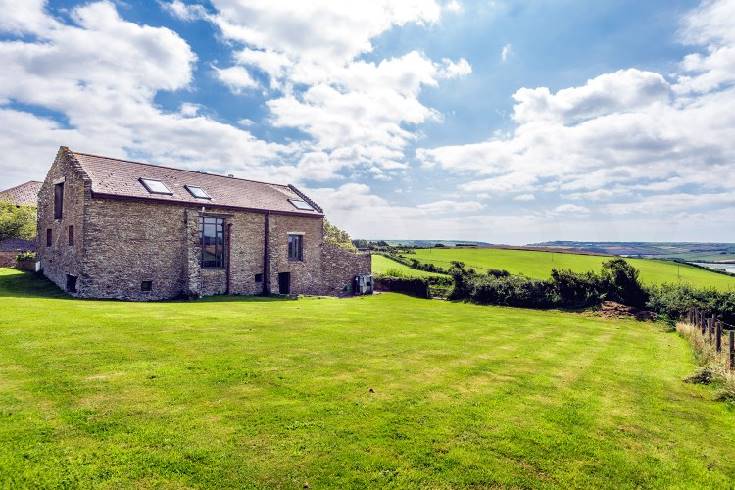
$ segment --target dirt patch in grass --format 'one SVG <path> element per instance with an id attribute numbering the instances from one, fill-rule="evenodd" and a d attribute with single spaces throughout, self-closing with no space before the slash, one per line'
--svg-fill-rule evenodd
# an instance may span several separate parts
<path id="1" fill-rule="evenodd" d="M 653 312 L 636 308 L 611 301 L 604 301 L 598 309 L 594 310 L 595 316 L 599 316 L 604 318 L 621 319 L 635 319 L 639 321 L 652 321 L 656 320 L 656 316 Z"/>

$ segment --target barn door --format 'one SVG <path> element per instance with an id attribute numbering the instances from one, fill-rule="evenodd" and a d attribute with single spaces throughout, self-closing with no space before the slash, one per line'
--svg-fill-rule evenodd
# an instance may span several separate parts
<path id="1" fill-rule="evenodd" d="M 281 272 L 278 274 L 279 290 L 279 294 L 290 294 L 290 272 Z"/>

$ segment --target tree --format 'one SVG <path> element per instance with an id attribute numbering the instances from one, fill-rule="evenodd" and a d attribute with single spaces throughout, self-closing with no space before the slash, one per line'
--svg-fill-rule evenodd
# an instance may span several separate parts
<path id="1" fill-rule="evenodd" d="M 356 248 L 347 232 L 330 223 L 327 219 L 324 219 L 324 241 L 327 243 L 352 252 L 357 252 L 357 248 Z"/>
<path id="2" fill-rule="evenodd" d="M 621 258 L 615 258 L 603 263 L 602 268 L 602 277 L 603 281 L 606 285 L 608 299 L 630 306 L 643 307 L 648 299 L 648 294 L 641 284 L 639 278 L 639 271 L 633 267 Z"/>
<path id="3" fill-rule="evenodd" d="M 33 239 L 36 234 L 36 208 L 29 206 L 17 206 L 9 202 L 4 201 L 0 201 L 0 241 L 10 238 L 20 238 L 28 240 Z"/>

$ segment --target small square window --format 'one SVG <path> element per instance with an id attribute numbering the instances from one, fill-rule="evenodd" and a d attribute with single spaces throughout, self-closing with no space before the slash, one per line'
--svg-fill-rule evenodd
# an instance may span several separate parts
<path id="1" fill-rule="evenodd" d="M 160 194 L 171 195 L 173 194 L 167 186 L 161 181 L 152 179 L 140 178 L 139 180 L 149 193 L 156 194 Z"/>
<path id="2" fill-rule="evenodd" d="M 46 245 L 47 247 L 51 247 L 53 242 L 52 231 L 51 227 L 46 230 Z"/>
<path id="3" fill-rule="evenodd" d="M 144 292 L 151 292 L 152 290 L 152 281 L 148 280 L 141 282 L 141 291 Z"/>
<path id="4" fill-rule="evenodd" d="M 186 190 L 194 197 L 200 199 L 211 199 L 211 198 L 206 192 L 203 188 L 196 186 L 185 185 Z"/>
<path id="5" fill-rule="evenodd" d="M 77 291 L 76 286 L 77 280 L 77 276 L 69 274 L 67 274 L 66 277 L 66 291 L 69 292 L 75 292 Z"/>
<path id="6" fill-rule="evenodd" d="M 310 204 L 306 202 L 301 200 L 289 199 L 289 202 L 295 207 L 300 210 L 307 210 L 314 211 L 314 208 Z"/>
<path id="7" fill-rule="evenodd" d="M 70 225 L 68 228 L 68 244 L 69 246 L 73 246 L 74 244 L 74 229 L 73 225 Z"/>
<path id="8" fill-rule="evenodd" d="M 259 273 L 255 274 L 255 282 L 258 283 L 263 282 L 263 273 Z"/>

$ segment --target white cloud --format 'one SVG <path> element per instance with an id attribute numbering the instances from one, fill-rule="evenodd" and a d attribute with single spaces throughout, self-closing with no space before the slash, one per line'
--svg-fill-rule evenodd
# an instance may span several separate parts
<path id="1" fill-rule="evenodd" d="M 564 89 L 552 94 L 548 88 L 542 87 L 533 89 L 521 88 L 512 96 L 516 102 L 513 119 L 520 124 L 538 121 L 556 121 L 568 124 L 576 123 L 612 114 L 637 111 L 656 104 L 666 104 L 669 100 L 670 86 L 660 74 L 630 69 L 602 75 L 589 80 L 583 86 Z"/>
<path id="2" fill-rule="evenodd" d="M 705 53 L 693 53 L 685 57 L 681 64 L 682 73 L 675 88 L 680 93 L 695 92 L 707 92 L 735 81 L 735 6 L 735 2 L 725 0 L 717 1 L 710 1 L 703 2 L 702 7 L 694 10 L 684 17 L 682 24 L 682 39 L 687 43 L 705 48 Z"/>
<path id="3" fill-rule="evenodd" d="M 213 170 L 246 171 L 253 176 L 282 171 L 279 160 L 295 151 L 296 147 L 269 143 L 255 138 L 248 132 L 200 115 L 193 105 L 182 105 L 178 111 L 169 113 L 161 110 L 154 101 L 155 94 L 163 90 L 187 90 L 189 86 L 196 57 L 186 42 L 170 29 L 131 23 L 121 19 L 113 3 L 102 1 L 81 6 L 69 12 L 75 24 L 64 23 L 45 12 L 43 2 L 27 3 L 21 13 L 2 25 L 6 32 L 22 31 L 33 35 L 24 39 L 0 41 L 0 62 L 4 71 L 0 81 L 0 103 L 11 101 L 43 107 L 58 114 L 64 122 L 59 123 L 18 110 L 2 110 L 2 128 L 12 128 L 13 139 L 6 136 L 0 140 L 4 162 L 1 180 L 12 184 L 9 176 L 24 171 L 25 177 L 41 178 L 60 145 L 116 156 L 132 156 L 160 162 Z M 29 169 L 35 169 L 37 174 L 29 176 Z"/>
<path id="4" fill-rule="evenodd" d="M 188 21 L 192 21 L 207 18 L 208 14 L 206 10 L 202 5 L 194 4 L 187 4 L 180 0 L 173 0 L 170 2 L 166 2 L 159 0 L 159 4 L 166 10 L 179 20 Z"/>
<path id="5" fill-rule="evenodd" d="M 484 205 L 476 201 L 465 201 L 445 200 L 436 201 L 417 205 L 417 208 L 434 213 L 438 213 L 442 214 L 447 213 L 454 213 L 475 212 L 484 208 Z"/>
<path id="6" fill-rule="evenodd" d="M 445 78 L 454 78 L 471 74 L 472 70 L 471 66 L 467 60 L 462 57 L 458 62 L 454 62 L 449 59 L 445 58 L 441 61 L 445 64 L 444 65 L 439 73 Z"/>
<path id="7" fill-rule="evenodd" d="M 507 61 L 512 53 L 512 44 L 508 43 L 503 46 L 501 50 L 501 60 L 503 63 L 507 62 Z"/>
<path id="8" fill-rule="evenodd" d="M 733 204 L 722 196 L 735 188 L 735 138 L 735 87 L 724 82 L 735 76 L 735 67 L 717 56 L 735 46 L 735 15 L 727 16 L 735 2 L 708 2 L 686 18 L 685 38 L 690 42 L 703 42 L 707 55 L 698 55 L 697 73 L 692 77 L 693 58 L 687 57 L 682 64 L 683 76 L 672 75 L 669 79 L 661 74 L 633 69 L 602 74 L 579 86 L 553 91 L 545 87 L 519 89 L 514 95 L 515 104 L 513 115 L 516 126 L 509 134 L 498 134 L 483 142 L 417 149 L 417 157 L 424 166 L 472 177 L 459 186 L 462 191 L 497 197 L 524 194 L 545 194 L 544 203 L 556 200 L 554 212 L 582 212 L 577 207 L 614 216 L 629 216 L 639 213 L 658 216 L 651 229 L 660 225 L 662 216 L 703 207 L 715 212 Z M 585 204 L 557 203 L 561 197 Z"/>
<path id="9" fill-rule="evenodd" d="M 536 200 L 535 199 L 535 195 L 533 194 L 528 193 L 526 194 L 522 194 L 518 195 L 513 198 L 514 201 L 524 202 L 528 202 Z"/>
<path id="10" fill-rule="evenodd" d="M 433 0 L 406 0 L 399 2 L 388 0 L 377 0 L 369 2 L 347 2 L 336 0 L 317 0 L 306 2 L 295 0 L 287 1 L 253 0 L 246 3 L 235 0 L 212 0 L 217 13 L 211 15 L 210 19 L 217 24 L 225 38 L 248 46 L 284 54 L 301 66 L 294 70 L 293 76 L 301 76 L 295 81 L 308 83 L 311 70 L 319 71 L 342 66 L 362 54 L 372 50 L 371 39 L 392 27 L 412 23 L 429 24 L 437 22 L 440 16 L 440 6 Z"/>
<path id="11" fill-rule="evenodd" d="M 509 173 L 495 176 L 485 179 L 470 181 L 461 186 L 462 190 L 469 192 L 496 193 L 501 193 L 518 192 L 535 188 L 535 184 L 537 180 L 535 176 L 527 173 L 516 172 Z"/>
<path id="12" fill-rule="evenodd" d="M 268 50 L 254 50 L 245 48 L 239 51 L 235 55 L 235 60 L 240 64 L 256 68 L 264 72 L 269 76 L 274 87 L 287 75 L 287 68 L 291 66 L 291 61 L 285 55 Z"/>
<path id="13" fill-rule="evenodd" d="M 450 1 L 446 3 L 444 8 L 448 11 L 454 13 L 460 13 L 463 11 L 463 7 L 461 3 L 457 0 L 450 0 Z"/>
<path id="14" fill-rule="evenodd" d="M 259 86 L 258 82 L 254 79 L 246 69 L 240 66 L 233 66 L 231 67 L 222 69 L 214 67 L 217 76 L 221 82 L 228 86 L 233 93 L 240 93 L 246 89 L 253 89 Z"/>
<path id="15" fill-rule="evenodd" d="M 459 77 L 471 73 L 471 65 L 464 59 L 435 62 L 415 50 L 394 58 L 372 62 L 361 60 L 360 56 L 373 50 L 372 39 L 393 27 L 408 24 L 434 24 L 440 19 L 441 7 L 435 0 L 377 1 L 356 3 L 327 0 L 308 2 L 275 2 L 260 0 L 245 3 L 232 0 L 213 0 L 214 12 L 206 15 L 207 19 L 218 27 L 223 38 L 236 46 L 232 67 L 219 70 L 220 79 L 235 91 L 256 86 L 251 69 L 265 74 L 274 96 L 266 102 L 273 126 L 299 129 L 312 137 L 300 166 L 315 169 L 314 159 L 318 157 L 322 169 L 309 175 L 332 178 L 343 172 L 350 173 L 364 169 L 375 178 L 386 178 L 393 172 L 406 170 L 404 150 L 416 137 L 416 130 L 407 126 L 440 119 L 440 114 L 418 101 L 422 87 L 437 86 L 440 80 Z"/>
<path id="16" fill-rule="evenodd" d="M 589 208 L 582 206 L 571 204 L 564 204 L 556 207 L 554 210 L 555 213 L 564 214 L 587 214 L 590 212 Z"/>
<path id="17" fill-rule="evenodd" d="M 623 215 L 643 213 L 652 214 L 669 214 L 675 212 L 693 212 L 713 206 L 726 206 L 731 209 L 735 204 L 735 194 L 728 192 L 721 193 L 699 194 L 675 193 L 677 194 L 665 194 L 648 196 L 636 201 L 608 204 L 605 209 L 610 213 L 617 215 Z"/>
<path id="18" fill-rule="evenodd" d="M 183 117 L 192 117 L 198 115 L 201 109 L 201 105 L 190 103 L 183 103 L 180 105 L 179 112 Z"/>

